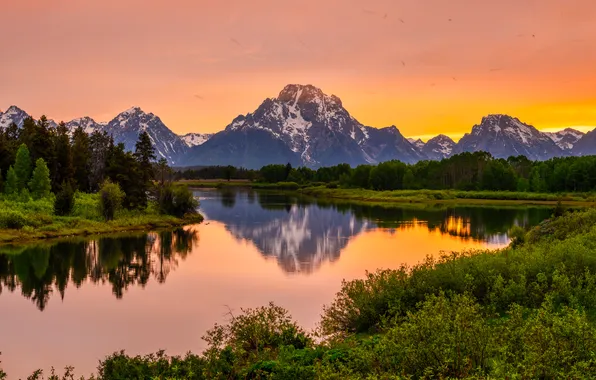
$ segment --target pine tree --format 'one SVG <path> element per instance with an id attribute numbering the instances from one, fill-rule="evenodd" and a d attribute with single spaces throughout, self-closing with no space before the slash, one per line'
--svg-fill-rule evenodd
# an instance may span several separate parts
<path id="1" fill-rule="evenodd" d="M 15 161 L 14 170 L 17 177 L 18 191 L 25 189 L 31 177 L 31 159 L 28 147 L 24 144 L 21 144 L 17 152 Z"/>
<path id="2" fill-rule="evenodd" d="M 10 166 L 7 172 L 6 181 L 4 187 L 4 194 L 9 195 L 10 195 L 14 194 L 18 192 L 18 178 L 15 171 L 12 166 Z"/>
<path id="3" fill-rule="evenodd" d="M 72 139 L 72 151 L 73 173 L 77 188 L 81 191 L 86 192 L 90 191 L 90 165 L 91 157 L 90 140 L 89 135 L 85 132 L 81 126 L 75 129 Z"/>
<path id="4" fill-rule="evenodd" d="M 145 130 L 139 136 L 137 143 L 136 143 L 134 156 L 138 164 L 137 169 L 140 182 L 134 190 L 135 198 L 134 203 L 138 204 L 138 207 L 146 207 L 147 203 L 147 195 L 146 195 L 152 184 L 152 180 L 154 176 L 154 171 L 153 162 L 156 160 L 155 151 L 148 134 Z M 125 193 L 130 197 L 129 192 L 124 189 Z"/>
<path id="5" fill-rule="evenodd" d="M 97 191 L 106 178 L 107 161 L 110 154 L 110 151 L 114 149 L 114 145 L 113 138 L 104 131 L 102 132 L 96 131 L 91 134 L 89 141 L 90 151 L 89 180 L 89 186 L 91 191 Z"/>
<path id="6" fill-rule="evenodd" d="M 29 186 L 32 195 L 34 199 L 40 199 L 49 196 L 51 191 L 51 187 L 50 172 L 45 161 L 40 157 L 36 162 L 36 166 L 34 170 Z"/>
<path id="7" fill-rule="evenodd" d="M 56 131 L 56 135 L 54 139 L 55 152 L 56 154 L 55 165 L 52 171 L 52 188 L 54 191 L 58 191 L 64 182 L 71 182 L 73 178 L 73 167 L 72 154 L 69 135 L 68 137 L 68 129 L 62 121 Z"/>

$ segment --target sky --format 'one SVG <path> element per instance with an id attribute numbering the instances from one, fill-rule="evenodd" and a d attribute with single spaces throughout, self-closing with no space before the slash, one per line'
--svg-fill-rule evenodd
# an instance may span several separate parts
<path id="1" fill-rule="evenodd" d="M 427 137 L 441 133 L 458 138 L 489 113 L 507 113 L 540 129 L 552 131 L 568 127 L 590 130 L 596 123 L 596 0 L 313 0 L 291 1 L 269 0 L 1 0 L 0 34 L 3 38 L 0 56 L 0 111 L 14 104 L 38 118 L 42 113 L 58 121 L 89 115 L 98 121 L 107 121 L 134 105 L 159 116 L 176 133 L 220 131 L 238 115 L 253 112 L 265 98 L 276 97 L 287 83 L 311 84 L 340 97 L 346 109 L 363 124 L 375 127 L 397 126 L 404 135 Z"/>

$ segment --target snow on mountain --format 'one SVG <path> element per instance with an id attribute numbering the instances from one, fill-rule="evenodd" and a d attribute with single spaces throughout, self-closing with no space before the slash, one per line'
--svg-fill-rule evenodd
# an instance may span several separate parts
<path id="1" fill-rule="evenodd" d="M 420 150 L 424 147 L 425 143 L 419 138 L 417 139 L 411 138 L 407 138 L 408 141 L 412 144 L 418 149 Z"/>
<path id="2" fill-rule="evenodd" d="M 213 135 L 214 134 L 187 133 L 189 134 L 181 135 L 179 136 L 184 143 L 189 147 L 197 146 L 201 145 L 210 139 Z"/>
<path id="3" fill-rule="evenodd" d="M 107 126 L 107 122 L 103 122 L 99 123 L 93 119 L 89 117 L 83 117 L 81 118 L 74 119 L 66 123 L 66 127 L 68 128 L 70 134 L 72 134 L 77 127 L 81 126 L 86 133 L 90 134 L 98 130 L 101 131 Z"/>
<path id="4" fill-rule="evenodd" d="M 465 134 L 462 138 L 456 145 L 453 151 L 455 153 L 485 151 L 490 153 L 497 158 L 506 158 L 510 156 L 514 156 L 523 155 L 532 160 L 543 160 L 563 155 L 564 153 L 549 136 L 539 131 L 535 127 L 522 123 L 516 118 L 505 115 L 496 114 L 484 117 L 479 125 L 474 126 L 471 133 Z"/>
<path id="5" fill-rule="evenodd" d="M 226 164 L 242 155 L 251 161 L 252 165 L 259 165 L 264 161 L 260 158 L 266 156 L 272 163 L 293 162 L 312 167 L 328 166 L 344 163 L 355 165 L 380 162 L 378 160 L 397 159 L 412 163 L 422 157 L 394 126 L 392 130 L 366 127 L 353 118 L 343 106 L 341 101 L 337 96 L 324 94 L 320 89 L 310 85 L 286 85 L 276 98 L 267 98 L 255 111 L 244 116 L 239 116 L 221 132 L 199 147 L 193 148 L 188 161 L 190 165 L 208 162 L 215 164 Z M 256 145 L 266 146 L 268 144 L 275 146 L 275 152 L 254 149 Z"/>
<path id="6" fill-rule="evenodd" d="M 21 128 L 25 119 L 30 116 L 26 112 L 19 108 L 13 105 L 8 108 L 4 113 L 0 112 L 0 128 L 4 129 L 8 127 L 11 123 L 15 123 L 20 128 Z"/>
<path id="7" fill-rule="evenodd" d="M 567 128 L 557 132 L 545 132 L 545 134 L 553 140 L 559 147 L 565 151 L 571 151 L 576 143 L 584 136 L 584 133 L 571 128 Z"/>
<path id="8" fill-rule="evenodd" d="M 188 150 L 186 144 L 174 133 L 164 125 L 160 118 L 152 113 L 145 113 L 140 107 L 132 107 L 118 115 L 104 127 L 105 131 L 113 136 L 116 143 L 124 143 L 126 149 L 134 151 L 139 134 L 143 132 L 147 132 L 155 149 L 157 159 L 166 158 L 170 164 L 178 164 L 183 155 Z"/>
<path id="9" fill-rule="evenodd" d="M 441 160 L 450 156 L 456 144 L 453 140 L 445 135 L 441 134 L 427 141 L 427 143 L 423 146 L 421 150 L 424 155 L 429 159 L 434 160 Z"/>

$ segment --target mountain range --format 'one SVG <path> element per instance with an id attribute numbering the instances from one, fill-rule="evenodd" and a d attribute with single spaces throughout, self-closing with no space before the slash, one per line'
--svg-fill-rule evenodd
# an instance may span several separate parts
<path id="1" fill-rule="evenodd" d="M 277 97 L 265 99 L 254 112 L 237 116 L 223 131 L 213 134 L 190 133 L 185 135 L 177 135 L 168 128 L 159 117 L 138 107 L 133 107 L 119 114 L 109 122 L 97 122 L 89 117 L 78 118 L 65 123 L 70 132 L 81 125 L 86 132 L 105 131 L 112 135 L 117 143 L 123 143 L 127 149 L 133 150 L 139 134 L 144 131 L 148 133 L 155 148 L 158 158 L 165 158 L 173 166 L 229 165 L 258 168 L 271 163 L 302 165 L 314 168 L 345 163 L 355 166 L 361 164 L 373 164 L 394 159 L 409 163 L 425 160 L 440 160 L 454 154 L 465 152 L 486 151 L 498 158 L 521 155 L 533 160 L 543 160 L 560 156 L 596 154 L 596 132 L 584 133 L 570 128 L 554 133 L 545 133 L 508 115 L 495 114 L 486 116 L 456 143 L 446 135 L 439 135 L 426 142 L 405 138 L 395 126 L 376 128 L 364 125 L 350 115 L 337 96 L 326 94 L 315 86 L 291 84 L 284 87 Z M 28 114 L 16 106 L 12 106 L 0 114 L 0 128 L 5 128 L 13 122 L 20 127 Z M 57 125 L 53 120 L 49 120 L 50 125 Z"/>

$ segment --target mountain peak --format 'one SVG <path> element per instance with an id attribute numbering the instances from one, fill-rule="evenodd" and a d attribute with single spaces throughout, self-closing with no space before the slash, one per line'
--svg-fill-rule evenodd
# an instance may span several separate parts
<path id="1" fill-rule="evenodd" d="M 342 106 L 341 100 L 335 95 L 327 96 L 321 89 L 310 84 L 305 85 L 297 84 L 287 84 L 279 94 L 277 98 L 278 101 L 286 103 L 300 104 L 313 103 L 311 102 L 322 103 L 327 98 L 338 105 Z"/>

